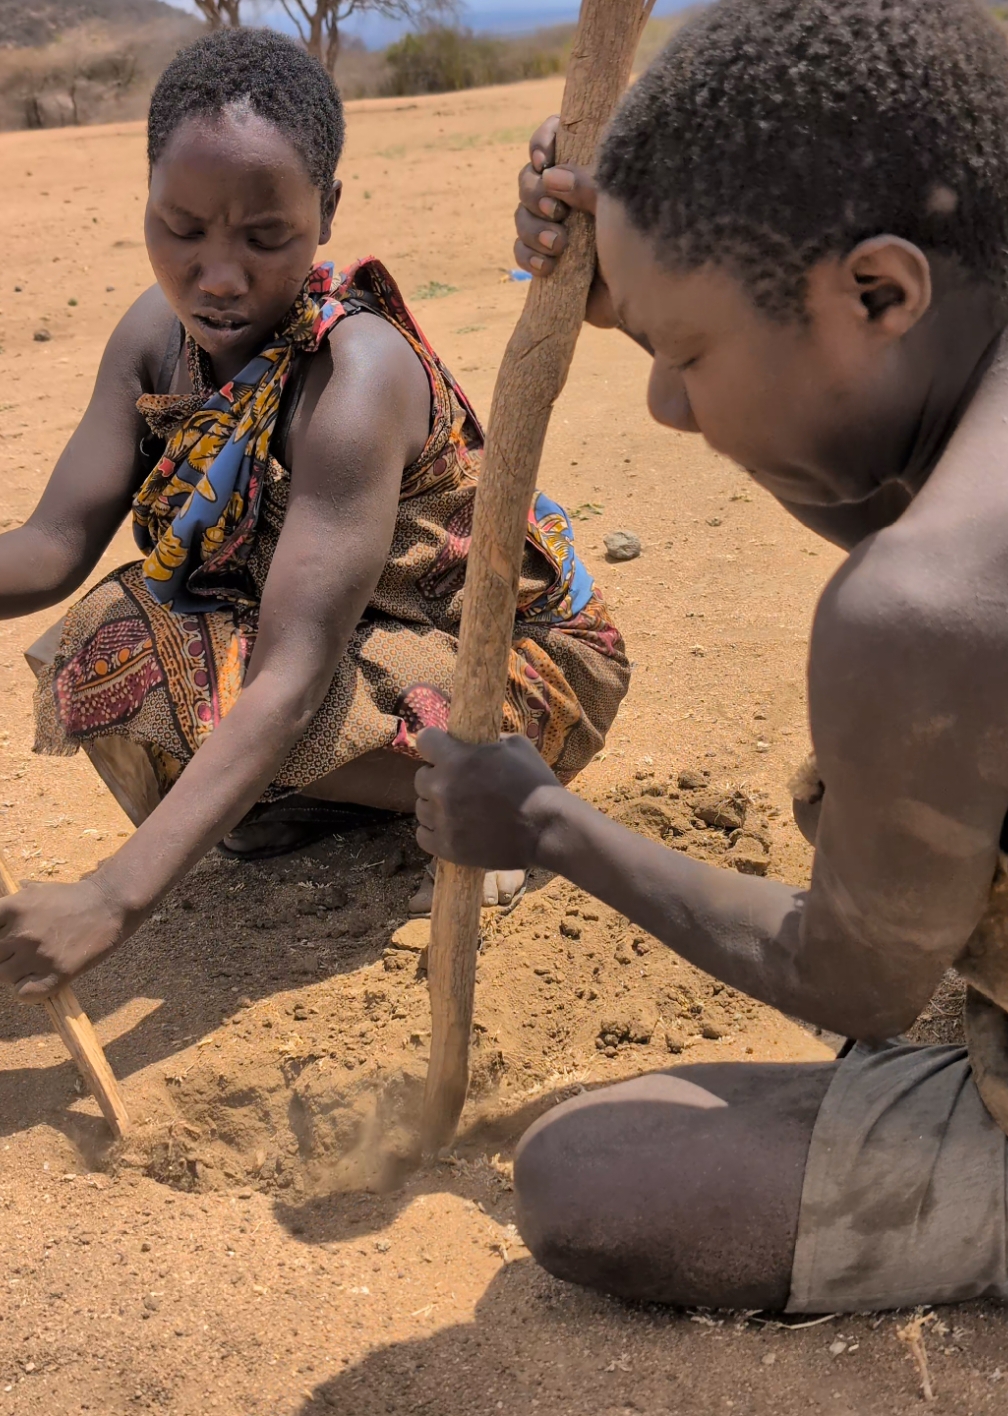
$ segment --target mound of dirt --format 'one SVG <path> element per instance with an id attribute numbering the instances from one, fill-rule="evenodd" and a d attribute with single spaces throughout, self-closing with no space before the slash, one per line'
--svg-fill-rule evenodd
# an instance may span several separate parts
<path id="1" fill-rule="evenodd" d="M 277 862 L 245 863 L 209 856 L 167 900 L 126 953 L 107 966 L 149 975 L 152 960 L 174 975 L 173 999 L 159 1008 L 159 1030 L 148 1029 L 146 1066 L 128 1082 L 129 1104 L 142 1123 L 109 1164 L 139 1170 L 177 1189 L 211 1191 L 243 1185 L 267 1192 L 318 1193 L 342 1189 L 384 1189 L 400 1181 L 417 1157 L 419 1117 L 431 1035 L 425 964 L 429 923 L 407 920 L 407 900 L 418 882 L 422 859 L 406 820 L 385 828 L 362 829 Z M 522 1098 L 546 1091 L 554 1096 L 675 1062 L 680 1054 L 742 1056 L 771 1048 L 783 1032 L 780 1016 L 692 967 L 619 914 L 559 877 L 533 872 L 526 896 L 509 915 L 485 911 L 478 969 L 470 1093 L 463 1128 L 500 1126 Z M 645 771 L 635 779 L 600 796 L 600 809 L 696 858 L 736 865 L 740 824 L 763 818 L 738 788 L 684 790 Z M 191 998 L 220 998 L 219 1025 L 186 1009 Z M 123 977 L 123 991 L 144 992 L 142 984 Z"/>

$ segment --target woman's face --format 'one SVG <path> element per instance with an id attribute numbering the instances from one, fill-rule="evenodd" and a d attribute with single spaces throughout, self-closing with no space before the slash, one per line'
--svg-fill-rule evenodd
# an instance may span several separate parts
<path id="1" fill-rule="evenodd" d="M 182 324 L 210 357 L 219 382 L 232 378 L 261 348 L 285 317 L 312 265 L 317 247 L 328 240 L 341 186 L 337 182 L 323 199 L 294 147 L 275 125 L 244 108 L 230 108 L 217 115 L 186 120 L 174 131 L 152 171 L 145 220 L 146 244 L 156 279 Z"/>

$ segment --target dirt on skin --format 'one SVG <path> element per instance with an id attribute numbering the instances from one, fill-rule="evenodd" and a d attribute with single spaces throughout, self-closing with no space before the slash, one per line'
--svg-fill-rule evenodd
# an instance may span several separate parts
<path id="1" fill-rule="evenodd" d="M 919 1370 L 897 1332 L 907 1313 L 784 1327 L 760 1314 L 678 1313 L 626 1306 L 553 1281 L 533 1264 L 514 1230 L 509 1168 L 517 1136 L 540 1113 L 579 1088 L 699 1059 L 823 1059 L 837 1045 L 714 981 L 566 881 L 537 873 L 512 914 L 485 914 L 473 1043 L 473 1086 L 451 1156 L 421 1165 L 414 1153 L 430 1026 L 424 967 L 425 925 L 405 920 L 423 861 L 406 820 L 379 831 L 359 830 L 276 862 L 243 865 L 212 854 L 177 888 L 127 948 L 79 984 L 137 1124 L 117 1149 L 40 1012 L 0 998 L 0 1416 L 161 1411 L 177 1416 L 300 1416 L 426 1413 L 430 1416 L 626 1416 L 911 1413 L 921 1408 Z M 645 356 L 625 340 L 587 330 L 553 422 L 540 481 L 574 513 L 583 556 L 614 606 L 636 664 L 634 685 L 602 754 L 576 786 L 605 811 L 691 855 L 801 883 L 811 855 L 791 822 L 785 781 L 805 754 L 804 659 L 814 599 L 838 558 L 695 439 L 656 428 L 644 413 Z M 24 520 L 85 404 L 108 330 L 150 278 L 142 243 L 143 133 L 132 125 L 0 137 L 2 292 L 0 299 L 0 526 Z M 557 81 L 445 97 L 352 105 L 335 260 L 375 251 L 396 274 L 429 335 L 483 411 L 524 290 L 508 280 L 515 179 L 527 134 L 560 101 Z M 84 761 L 31 757 L 30 676 L 19 654 L 57 615 L 0 625 L 0 846 L 21 878 L 70 880 L 93 868 L 131 829 Z M 1004 1411 L 1004 1318 L 993 1306 L 944 1310 L 924 1332 L 938 1413 Z M 920 1035 L 944 1037 L 956 1026 L 954 989 L 934 999 Z M 632 530 L 645 546 L 638 560 L 608 565 L 602 536 Z M 94 578 L 136 554 L 122 531 Z"/>

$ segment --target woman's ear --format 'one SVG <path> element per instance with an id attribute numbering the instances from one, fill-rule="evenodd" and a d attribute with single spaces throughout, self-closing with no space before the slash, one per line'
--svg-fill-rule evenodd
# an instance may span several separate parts
<path id="1" fill-rule="evenodd" d="M 844 272 L 861 307 L 863 318 L 881 332 L 895 338 L 903 337 L 923 316 L 932 303 L 932 284 L 930 264 L 925 254 L 914 244 L 896 236 L 882 235 L 862 242 L 851 251 L 844 262 Z"/>
<path id="2" fill-rule="evenodd" d="M 321 218 L 320 231 L 318 244 L 322 245 L 327 243 L 331 237 L 333 220 L 342 194 L 342 182 L 336 178 L 323 200 Z"/>

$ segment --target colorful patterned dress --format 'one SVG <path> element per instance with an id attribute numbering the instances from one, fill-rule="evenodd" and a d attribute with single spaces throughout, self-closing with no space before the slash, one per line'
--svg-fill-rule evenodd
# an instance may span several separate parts
<path id="1" fill-rule="evenodd" d="M 415 735 L 424 725 L 446 726 L 482 442 L 482 430 L 465 396 L 427 342 L 382 264 L 370 258 L 339 274 L 329 264 L 316 265 L 284 325 L 269 345 L 227 386 L 193 395 L 145 395 L 138 405 L 155 432 L 166 438 L 164 452 L 134 499 L 134 533 L 145 558 L 114 571 L 71 607 L 55 660 L 38 681 L 36 752 L 65 755 L 112 734 L 144 746 L 164 793 L 235 702 L 255 645 L 259 603 L 282 528 L 290 479 L 271 449 L 283 388 L 298 356 L 314 353 L 334 327 L 362 304 L 402 332 L 427 371 L 432 394 L 431 431 L 422 454 L 403 474 L 395 533 L 382 575 L 312 722 L 280 767 L 263 801 L 278 800 L 376 748 L 415 754 Z M 571 524 L 562 508 L 539 492 L 532 504 L 508 676 L 503 728 L 528 735 L 563 782 L 572 779 L 599 750 L 628 686 L 629 669 L 622 641 L 590 576 L 574 553 Z M 190 341 L 187 350 L 196 388 L 207 361 Z"/>

